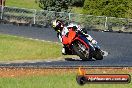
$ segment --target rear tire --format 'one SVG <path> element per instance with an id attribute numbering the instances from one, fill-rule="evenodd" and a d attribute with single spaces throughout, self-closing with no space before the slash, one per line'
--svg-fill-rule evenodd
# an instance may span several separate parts
<path id="1" fill-rule="evenodd" d="M 76 43 L 73 44 L 73 49 L 76 54 L 77 55 L 84 61 L 86 61 L 90 59 L 91 59 L 90 54 L 90 53 L 87 53 L 87 57 L 86 55 L 83 51 L 78 45 L 79 43 L 78 44 Z M 87 51 L 89 52 L 89 50 Z"/>

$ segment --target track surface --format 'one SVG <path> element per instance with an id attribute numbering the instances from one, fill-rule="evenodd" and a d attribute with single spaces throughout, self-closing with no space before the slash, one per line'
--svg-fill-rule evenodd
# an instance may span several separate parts
<path id="1" fill-rule="evenodd" d="M 56 67 L 61 66 L 65 67 L 70 66 L 132 66 L 132 34 L 115 33 L 101 32 L 89 32 L 89 34 L 95 38 L 98 42 L 102 49 L 110 53 L 109 54 L 109 55 L 103 58 L 105 59 L 98 61 L 88 61 L 84 62 L 79 60 L 68 59 L 68 61 L 64 59 L 63 60 L 55 61 L 47 61 L 33 62 L 17 63 L 13 63 L 7 64 L 1 63 L 0 66 L 9 66 L 26 67 L 50 67 Z M 8 24 L 0 24 L 0 33 L 7 34 L 15 35 L 24 37 L 29 38 L 44 40 L 52 41 L 56 42 L 60 42 L 59 41 L 56 36 L 56 33 L 50 28 L 38 28 L 36 27 L 16 26 Z"/>

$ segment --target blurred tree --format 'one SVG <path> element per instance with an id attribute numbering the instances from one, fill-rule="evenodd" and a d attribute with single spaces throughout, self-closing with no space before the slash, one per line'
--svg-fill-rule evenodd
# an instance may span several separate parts
<path id="1" fill-rule="evenodd" d="M 47 10 L 60 12 L 61 11 L 66 11 L 71 10 L 69 8 L 70 6 L 83 7 L 84 3 L 85 0 L 39 0 L 39 5 L 42 9 Z"/>
<path id="2" fill-rule="evenodd" d="M 114 17 L 121 17 L 125 18 L 123 17 L 132 18 L 132 13 L 131 15 L 132 11 L 132 0 L 85 0 L 83 8 L 84 9 L 84 13 L 92 15 L 98 15 L 102 16 L 102 15 Z"/>
<path id="3" fill-rule="evenodd" d="M 0 0 L 0 5 L 4 4 L 2 5 L 5 6 L 5 4 L 6 0 Z"/>
<path id="4" fill-rule="evenodd" d="M 71 0 L 71 5 L 74 6 L 79 7 L 83 7 L 84 3 L 85 0 Z"/>
<path id="5" fill-rule="evenodd" d="M 61 11 L 68 11 L 68 7 L 70 6 L 70 0 L 39 0 L 39 5 L 42 9 L 47 10 L 60 12 Z"/>

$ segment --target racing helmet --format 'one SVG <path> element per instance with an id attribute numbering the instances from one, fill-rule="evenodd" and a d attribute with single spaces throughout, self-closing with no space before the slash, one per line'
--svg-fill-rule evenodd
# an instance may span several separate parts
<path id="1" fill-rule="evenodd" d="M 53 27 L 55 31 L 60 32 L 63 30 L 64 26 L 63 22 L 59 20 L 53 20 L 52 23 L 52 27 Z"/>

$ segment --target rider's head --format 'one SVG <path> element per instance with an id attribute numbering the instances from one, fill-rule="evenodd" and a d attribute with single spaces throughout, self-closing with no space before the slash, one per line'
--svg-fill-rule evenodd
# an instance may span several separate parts
<path id="1" fill-rule="evenodd" d="M 53 20 L 52 23 L 52 27 L 53 27 L 55 31 L 60 32 L 63 30 L 64 26 L 63 22 L 59 20 Z"/>

